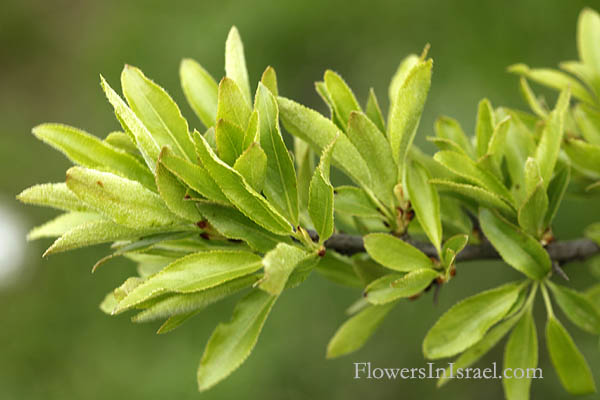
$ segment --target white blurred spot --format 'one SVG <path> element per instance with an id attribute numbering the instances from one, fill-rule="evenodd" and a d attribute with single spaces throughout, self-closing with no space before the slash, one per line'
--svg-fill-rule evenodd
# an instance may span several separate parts
<path id="1" fill-rule="evenodd" d="M 0 199 L 0 287 L 8 286 L 14 283 L 19 277 L 24 260 L 26 243 L 25 238 L 26 233 L 23 221 L 16 212 Z"/>

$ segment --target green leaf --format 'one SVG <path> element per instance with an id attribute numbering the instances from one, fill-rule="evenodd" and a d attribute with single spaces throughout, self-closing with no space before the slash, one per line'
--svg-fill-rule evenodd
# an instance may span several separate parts
<path id="1" fill-rule="evenodd" d="M 315 170 L 310 183 L 308 205 L 308 211 L 316 231 L 319 236 L 319 242 L 321 244 L 333 234 L 334 226 L 334 216 L 333 212 L 334 206 L 334 193 L 333 188 L 329 180 L 330 160 L 337 141 L 335 139 L 323 152 L 318 166 Z"/>
<path id="2" fill-rule="evenodd" d="M 564 143 L 563 147 L 571 162 L 573 168 L 590 178 L 595 179 L 600 178 L 600 146 L 587 143 L 581 140 L 575 139 L 567 139 Z"/>
<path id="3" fill-rule="evenodd" d="M 441 256 L 442 260 L 446 266 L 451 266 L 454 262 L 454 258 L 464 249 L 468 242 L 469 236 L 465 234 L 457 234 L 447 239 L 443 246 Z"/>
<path id="4" fill-rule="evenodd" d="M 520 319 L 520 313 L 519 315 L 515 315 L 499 323 L 489 330 L 482 339 L 462 353 L 453 363 L 453 370 L 455 371 L 460 368 L 464 369 L 474 364 L 492 349 L 514 326 Z M 445 370 L 445 374 L 437 381 L 437 386 L 441 387 L 449 381 L 450 366 Z"/>
<path id="5" fill-rule="evenodd" d="M 527 80 L 523 75 L 520 79 L 520 85 L 519 87 L 522 95 L 532 111 L 541 118 L 547 118 L 548 112 L 545 107 L 542 103 L 537 97 L 529 85 Z"/>
<path id="6" fill-rule="evenodd" d="M 582 135 L 588 143 L 595 145 L 600 146 L 600 112 L 593 109 L 580 102 L 573 109 L 573 116 L 578 127 Z"/>
<path id="7" fill-rule="evenodd" d="M 289 245 L 284 243 L 280 243 L 272 250 L 267 253 L 262 260 L 262 264 L 264 268 L 264 275 L 259 284 L 259 288 L 273 295 L 279 295 L 283 290 L 290 275 L 300 262 L 308 256 L 307 252 L 297 247 Z"/>
<path id="8" fill-rule="evenodd" d="M 50 207 L 66 211 L 93 211 L 93 208 L 83 202 L 69 189 L 65 183 L 47 183 L 45 184 L 39 184 L 26 189 L 16 196 L 18 200 L 24 203 Z"/>
<path id="9" fill-rule="evenodd" d="M 273 67 L 268 66 L 263 73 L 260 81 L 276 98 L 278 95 L 278 87 L 276 73 Z"/>
<path id="10" fill-rule="evenodd" d="M 409 163 L 406 173 L 406 186 L 411 204 L 411 206 L 414 210 L 421 226 L 429 239 L 439 253 L 441 252 L 442 230 L 440 211 L 439 196 L 433 184 L 429 182 L 431 177 L 426 169 L 420 164 L 414 160 Z"/>
<path id="11" fill-rule="evenodd" d="M 186 98 L 192 109 L 204 125 L 207 128 L 215 125 L 217 112 L 217 99 L 218 87 L 217 83 L 211 75 L 195 61 L 191 59 L 183 59 L 181 63 L 179 72 L 180 74 L 181 85 Z"/>
<path id="12" fill-rule="evenodd" d="M 434 159 L 446 167 L 452 172 L 460 176 L 468 181 L 485 189 L 495 194 L 505 200 L 508 204 L 512 204 L 512 196 L 508 190 L 497 177 L 486 170 L 481 168 L 478 164 L 466 156 L 460 153 L 452 151 L 439 151 L 434 155 Z"/>
<path id="13" fill-rule="evenodd" d="M 156 170 L 156 183 L 160 195 L 167 207 L 172 213 L 180 217 L 189 221 L 196 222 L 200 220 L 201 216 L 195 206 L 192 202 L 184 201 L 187 189 L 163 164 L 159 157 L 159 161 Z"/>
<path id="14" fill-rule="evenodd" d="M 509 67 L 508 71 L 525 77 L 545 86 L 561 91 L 563 91 L 570 88 L 573 96 L 591 105 L 595 105 L 595 99 L 591 94 L 576 78 L 557 70 L 543 68 L 533 69 L 524 64 L 516 64 Z"/>
<path id="15" fill-rule="evenodd" d="M 405 82 L 408 76 L 412 69 L 418 65 L 421 60 L 418 56 L 414 54 L 410 54 L 402 60 L 393 76 L 388 89 L 388 93 L 390 104 L 392 104 L 396 100 L 398 92 Z"/>
<path id="16" fill-rule="evenodd" d="M 316 150 L 321 151 L 328 145 L 338 136 L 335 148 L 332 156 L 334 164 L 340 168 L 352 179 L 357 183 L 365 187 L 370 187 L 371 182 L 371 178 L 367 164 L 358 151 L 346 136 L 341 134 L 339 129 L 330 121 L 315 111 L 305 107 L 291 100 L 279 96 L 278 102 L 282 122 L 286 129 L 292 134 L 306 141 Z"/>
<path id="17" fill-rule="evenodd" d="M 361 109 L 352 91 L 340 75 L 331 70 L 327 70 L 324 75 L 324 81 L 328 92 L 331 97 L 332 103 L 335 111 L 339 116 L 342 122 L 345 123 L 349 120 L 351 112 L 356 111 L 360 112 Z"/>
<path id="18" fill-rule="evenodd" d="M 529 376 L 529 372 L 537 367 L 538 363 L 538 342 L 535 324 L 530 310 L 528 310 L 522 316 L 509 337 L 508 341 L 505 347 L 503 369 L 509 368 L 513 371 L 513 375 L 512 379 L 502 379 L 506 398 L 510 400 L 514 399 L 522 400 L 529 399 L 531 380 Z M 514 371 L 520 369 L 527 372 L 525 376 L 520 378 L 514 375 Z"/>
<path id="19" fill-rule="evenodd" d="M 570 165 L 562 162 L 556 169 L 555 175 L 548 185 L 547 193 L 548 197 L 548 209 L 544 221 L 544 225 L 549 226 L 556 214 L 558 210 L 568 186 L 570 179 Z"/>
<path id="20" fill-rule="evenodd" d="M 410 147 L 416 134 L 420 119 L 431 83 L 432 60 L 418 62 L 410 71 L 394 96 L 394 101 L 392 102 L 388 124 L 388 138 L 392 149 L 392 153 L 400 171 L 403 171 L 403 167 L 409 147 Z"/>
<path id="21" fill-rule="evenodd" d="M 596 387 L 594 381 L 593 375 L 583 355 L 576 346 L 569 334 L 559 321 L 555 317 L 549 316 L 546 326 L 546 342 L 550 356 L 555 369 L 564 388 L 571 394 L 580 395 L 592 393 L 596 393 Z"/>
<path id="22" fill-rule="evenodd" d="M 440 191 L 449 191 L 458 194 L 474 201 L 482 206 L 497 209 L 507 215 L 515 215 L 515 210 L 511 207 L 496 194 L 482 188 L 468 184 L 460 183 L 439 179 L 430 179 L 429 183 L 436 185 Z"/>
<path id="23" fill-rule="evenodd" d="M 258 225 L 240 212 L 232 208 L 217 204 L 205 202 L 197 202 L 196 205 L 201 213 L 218 232 L 227 238 L 237 240 L 243 240 L 251 247 L 256 250 L 264 253 L 272 249 L 280 242 L 290 242 L 289 238 L 274 235 L 274 234 Z"/>
<path id="24" fill-rule="evenodd" d="M 239 126 L 221 118 L 217 123 L 215 133 L 215 137 L 219 158 L 226 162 L 229 165 L 233 165 L 240 155 L 243 153 L 244 149 L 243 145 L 245 137 L 245 133 Z"/>
<path id="25" fill-rule="evenodd" d="M 280 212 L 290 220 L 294 225 L 298 225 L 298 197 L 296 175 L 293 163 L 282 137 L 279 127 L 279 113 L 276 99 L 273 95 L 263 84 L 259 82 L 255 100 L 255 107 L 259 112 L 260 143 L 267 156 L 267 173 L 264 191 L 267 198 L 276 208 Z"/>
<path id="26" fill-rule="evenodd" d="M 551 266 L 551 261 L 548 254 L 538 241 L 495 213 L 482 207 L 479 212 L 479 219 L 483 232 L 488 239 L 499 253 L 505 262 L 532 279 L 541 280 L 550 272 Z"/>
<path id="27" fill-rule="evenodd" d="M 381 306 L 370 305 L 344 322 L 336 332 L 330 341 L 327 347 L 327 358 L 335 358 L 355 351 L 362 347 L 375 331 L 396 303 L 392 302 Z"/>
<path id="28" fill-rule="evenodd" d="M 220 203 L 229 204 L 229 200 L 223 193 L 215 181 L 202 164 L 195 164 L 177 156 L 168 148 L 165 148 L 161 151 L 160 160 L 163 165 L 167 169 L 190 188 L 201 194 L 209 200 Z"/>
<path id="29" fill-rule="evenodd" d="M 154 179 L 151 172 L 141 164 L 132 156 L 104 142 L 88 133 L 73 127 L 59 124 L 43 124 L 33 128 L 33 134 L 39 139 L 65 154 L 71 161 L 85 167 L 112 172 L 127 178 L 138 181 L 150 189 L 155 189 Z"/>
<path id="30" fill-rule="evenodd" d="M 242 145 L 242 149 L 247 149 L 252 143 L 256 142 L 260 142 L 260 135 L 259 116 L 258 111 L 254 110 L 251 115 L 248 124 L 244 133 L 244 137 Z"/>
<path id="31" fill-rule="evenodd" d="M 197 378 L 200 391 L 207 390 L 228 376 L 243 363 L 250 354 L 256 343 L 265 321 L 277 297 L 272 296 L 265 292 L 259 290 L 255 290 L 238 302 L 233 312 L 232 319 L 226 324 L 219 324 L 211 336 L 204 351 L 197 374 Z"/>
<path id="32" fill-rule="evenodd" d="M 564 131 L 564 126 L 565 114 L 568 108 L 570 96 L 569 90 L 561 92 L 555 108 L 548 117 L 535 153 L 535 158 L 538 163 L 545 186 L 550 182 L 558 156 Z"/>
<path id="33" fill-rule="evenodd" d="M 347 127 L 346 121 L 343 121 L 335 109 L 331 95 L 327 89 L 325 82 L 315 82 L 315 89 L 327 106 L 330 112 L 331 117 L 331 121 L 335 123 L 335 124 L 341 131 L 345 132 Z"/>
<path id="34" fill-rule="evenodd" d="M 159 328 L 156 333 L 159 334 L 163 334 L 168 333 L 172 331 L 180 326 L 188 320 L 199 313 L 199 311 L 193 311 L 188 313 L 175 315 L 167 319 Z"/>
<path id="35" fill-rule="evenodd" d="M 139 160 L 143 163 L 143 159 L 132 138 L 124 132 L 116 131 L 108 134 L 103 142 L 113 147 L 123 151 L 133 156 L 138 160 Z"/>
<path id="36" fill-rule="evenodd" d="M 133 240 L 151 234 L 157 233 L 157 229 L 131 228 L 116 224 L 114 222 L 105 220 L 98 220 L 79 225 L 65 233 L 52 244 L 43 255 L 45 256 L 56 253 L 88 246 L 121 240 Z"/>
<path id="37" fill-rule="evenodd" d="M 185 222 L 169 211 L 159 196 L 144 187 L 140 183 L 123 178 L 113 174 L 79 167 L 72 167 L 67 172 L 67 186 L 72 191 L 84 202 L 118 224 L 133 228 L 153 228 L 180 225 Z"/>
<path id="38" fill-rule="evenodd" d="M 400 239 L 384 233 L 373 233 L 364 237 L 364 246 L 369 255 L 378 263 L 390 269 L 407 272 L 420 269 L 433 267 L 432 261 L 422 252 L 415 247 L 407 243 Z"/>
<path id="39" fill-rule="evenodd" d="M 495 128 L 495 120 L 493 107 L 488 99 L 484 99 L 479 102 L 476 126 L 476 135 L 477 153 L 478 157 L 482 157 L 487 153 L 490 140 Z"/>
<path id="40" fill-rule="evenodd" d="M 205 138 L 196 132 L 195 134 L 198 154 L 202 163 L 227 197 L 238 209 L 248 217 L 263 227 L 276 234 L 286 235 L 293 232 L 292 227 L 262 196 L 252 189 L 240 174 L 223 162 L 216 156 Z"/>
<path id="41" fill-rule="evenodd" d="M 225 66 L 226 76 L 234 81 L 241 90 L 245 100 L 247 101 L 247 104 L 251 104 L 250 87 L 244 52 L 243 44 L 237 28 L 234 25 L 229 32 L 226 42 L 225 57 Z"/>
<path id="42" fill-rule="evenodd" d="M 372 282 L 365 288 L 364 297 L 372 304 L 379 305 L 388 303 L 398 299 L 410 297 L 420 293 L 429 286 L 432 281 L 439 276 L 439 272 L 428 268 L 425 268 L 412 271 L 404 275 L 395 273 L 386 275 Z"/>
<path id="43" fill-rule="evenodd" d="M 190 160 L 195 160 L 195 150 L 189 132 L 187 123 L 176 104 L 166 91 L 149 79 L 137 68 L 126 65 L 121 74 L 121 81 L 124 95 L 133 111 L 151 134 L 160 148 L 169 145 L 176 154 Z"/>
<path id="44" fill-rule="evenodd" d="M 194 253 L 178 259 L 156 274 L 150 277 L 128 294 L 119 304 L 113 313 L 121 313 L 143 302 L 168 292 L 183 293 L 190 293 L 197 292 L 211 288 L 240 277 L 248 275 L 259 270 L 262 266 L 260 257 L 255 254 L 244 251 L 205 251 Z"/>
<path id="45" fill-rule="evenodd" d="M 423 343 L 423 351 L 425 356 L 430 359 L 436 359 L 453 356 L 467 349 L 482 339 L 490 327 L 494 325 L 504 317 L 517 299 L 522 284 L 511 283 L 476 294 L 456 304 L 444 314 L 440 318 L 428 332 Z"/>
<path id="46" fill-rule="evenodd" d="M 360 188 L 352 186 L 340 186 L 334 189 L 334 205 L 337 212 L 345 213 L 350 215 L 368 218 L 382 218 L 382 214 L 377 209 L 367 194 Z"/>
<path id="47" fill-rule="evenodd" d="M 310 181 L 312 177 L 315 166 L 314 156 L 314 152 L 306 142 L 294 136 L 294 153 L 295 155 L 294 160 L 296 164 L 297 176 L 297 187 L 299 199 L 299 206 L 303 211 L 307 210 Z"/>
<path id="48" fill-rule="evenodd" d="M 585 64 L 600 74 L 600 50 L 598 47 L 598 43 L 600 43 L 600 17 L 597 12 L 590 8 L 585 8 L 579 15 L 577 35 L 577 42 L 579 55 Z"/>
<path id="49" fill-rule="evenodd" d="M 387 204 L 393 204 L 393 188 L 398 183 L 397 172 L 397 168 L 393 158 L 390 146 L 385 137 L 373 122 L 364 114 L 360 112 L 351 112 L 349 117 L 347 135 L 350 140 L 367 164 L 372 178 L 372 186 L 376 194 L 381 200 Z"/>
<path id="50" fill-rule="evenodd" d="M 130 108 L 126 104 L 121 98 L 110 86 L 105 79 L 101 75 L 101 85 L 107 98 L 113 107 L 116 116 L 125 131 L 132 136 L 148 167 L 152 172 L 155 169 L 160 150 L 160 147 L 153 136 L 142 122 Z"/>
<path id="51" fill-rule="evenodd" d="M 259 144 L 255 142 L 250 145 L 240 156 L 236 161 L 233 168 L 240 173 L 252 188 L 258 193 L 262 192 L 264 185 L 266 176 L 267 164 L 267 156 Z"/>
<path id="52" fill-rule="evenodd" d="M 545 227 L 544 222 L 549 203 L 548 197 L 535 159 L 529 158 L 525 166 L 526 172 L 525 171 L 527 197 L 519 209 L 518 214 L 518 220 L 519 224 L 526 232 L 535 237 L 541 237 Z"/>
<path id="53" fill-rule="evenodd" d="M 325 255 L 321 257 L 316 267 L 316 271 L 327 279 L 338 284 L 345 286 L 360 288 L 364 286 L 362 281 L 356 273 L 355 270 L 355 265 L 352 259 L 346 256 L 337 253 L 333 251 L 327 251 Z"/>
<path id="54" fill-rule="evenodd" d="M 385 122 L 376 96 L 373 88 L 370 88 L 369 92 L 369 96 L 366 104 L 365 113 L 373 123 L 377 126 L 379 130 L 383 133 L 385 132 Z"/>
<path id="55" fill-rule="evenodd" d="M 221 81 L 218 88 L 217 122 L 222 119 L 226 120 L 238 126 L 243 130 L 245 130 L 252 112 L 249 99 L 247 99 L 240 88 L 235 81 L 225 76 Z"/>
<path id="56" fill-rule="evenodd" d="M 79 212 L 75 211 L 62 214 L 55 218 L 41 225 L 34 228 L 28 233 L 27 238 L 28 241 L 41 238 L 58 237 L 75 228 L 86 223 L 103 219 L 100 215 L 94 213 L 84 212 Z"/>
<path id="57" fill-rule="evenodd" d="M 142 323 L 175 316 L 199 311 L 248 287 L 255 283 L 258 279 L 258 275 L 251 275 L 234 279 L 214 287 L 194 293 L 174 294 L 167 297 L 157 299 L 147 308 L 132 317 L 132 322 L 138 323 Z"/>
<path id="58" fill-rule="evenodd" d="M 475 152 L 471 143 L 457 120 L 449 117 L 439 117 L 435 123 L 435 130 L 437 137 L 449 140 L 454 143 L 468 155 L 471 157 L 475 157 Z"/>
<path id="59" fill-rule="evenodd" d="M 574 290 L 560 285 L 555 284 L 550 281 L 547 281 L 548 286 L 551 290 L 557 303 L 571 322 L 572 322 L 580 328 L 595 335 L 600 334 L 600 311 L 585 295 Z"/>

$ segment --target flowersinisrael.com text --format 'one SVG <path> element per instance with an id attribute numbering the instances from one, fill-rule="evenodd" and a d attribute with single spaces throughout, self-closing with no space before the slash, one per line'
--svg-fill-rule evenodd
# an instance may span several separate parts
<path id="1" fill-rule="evenodd" d="M 393 380 L 398 379 L 438 379 L 442 378 L 453 379 L 543 379 L 542 368 L 514 368 L 498 369 L 495 361 L 490 367 L 484 368 L 477 368 L 473 367 L 465 368 L 456 368 L 454 363 L 448 363 L 446 368 L 439 367 L 435 367 L 433 363 L 429 362 L 426 367 L 402 368 L 393 368 L 372 367 L 371 362 L 355 362 L 353 379 L 374 379 L 378 380 L 383 379 Z"/>

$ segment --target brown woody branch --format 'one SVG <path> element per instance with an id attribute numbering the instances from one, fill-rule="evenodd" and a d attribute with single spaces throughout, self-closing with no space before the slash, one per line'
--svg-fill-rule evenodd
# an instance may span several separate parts
<path id="1" fill-rule="evenodd" d="M 600 246 L 590 239 L 584 238 L 578 239 L 552 242 L 545 247 L 549 255 L 552 260 L 562 264 L 572 261 L 583 260 L 600 253 Z M 362 236 L 343 234 L 335 234 L 325 242 L 325 247 L 336 251 L 342 254 L 350 255 L 366 251 L 365 250 Z M 474 245 L 468 245 L 457 257 L 457 261 L 486 260 L 501 259 L 501 257 L 489 242 L 483 242 L 482 244 Z M 437 253 L 435 249 L 431 244 L 409 240 L 406 241 L 418 248 L 430 257 L 437 257 Z M 317 236 L 315 232 L 309 232 L 314 239 Z"/>

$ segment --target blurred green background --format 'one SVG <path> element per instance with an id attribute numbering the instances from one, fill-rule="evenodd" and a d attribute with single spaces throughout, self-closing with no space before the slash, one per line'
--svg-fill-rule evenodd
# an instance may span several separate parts
<path id="1" fill-rule="evenodd" d="M 251 358 L 226 381 L 205 394 L 197 394 L 195 373 L 204 345 L 217 322 L 229 320 L 233 302 L 217 304 L 169 336 L 155 336 L 156 326 L 130 324 L 127 315 L 111 319 L 97 309 L 104 295 L 133 272 L 133 265 L 125 261 L 112 262 L 92 276 L 90 268 L 106 251 L 105 246 L 40 259 L 49 241 L 25 243 L 25 231 L 54 215 L 53 211 L 17 204 L 13 196 L 34 183 L 62 181 L 68 164 L 64 157 L 34 139 L 29 130 L 41 122 L 65 122 L 101 136 L 119 127 L 99 86 L 100 72 L 117 88 L 124 63 L 136 65 L 171 93 L 194 128 L 200 126 L 184 99 L 177 79 L 180 58 L 194 57 L 216 77 L 222 76 L 224 41 L 231 25 L 237 25 L 244 40 L 250 75 L 254 83 L 268 64 L 276 68 L 282 94 L 325 111 L 312 86 L 328 67 L 341 73 L 363 102 L 371 85 L 386 107 L 387 85 L 401 58 L 409 52 L 419 52 L 428 41 L 435 61 L 433 83 L 419 134 L 418 144 L 432 132 L 433 119 L 442 113 L 458 118 L 468 132 L 472 132 L 477 101 L 487 95 L 494 105 L 525 107 L 518 94 L 517 79 L 505 72 L 506 65 L 522 61 L 534 66 L 551 66 L 576 57 L 575 36 L 577 13 L 585 6 L 599 5 L 597 1 L 520 1 L 508 2 L 462 1 L 272 1 L 117 1 L 85 2 L 68 0 L 46 1 L 3 0 L 0 6 L 0 320 L 0 399 L 148 399 L 229 398 L 294 399 L 439 398 L 450 399 L 503 398 L 499 381 L 456 381 L 438 390 L 433 381 L 353 381 L 353 362 L 368 361 L 383 367 L 420 367 L 426 365 L 420 350 L 423 335 L 441 313 L 459 299 L 517 276 L 510 268 L 498 263 L 472 263 L 459 266 L 457 278 L 441 291 L 440 304 L 433 306 L 430 295 L 398 306 L 367 346 L 357 353 L 330 362 L 324 359 L 326 343 L 345 318 L 343 312 L 358 294 L 314 276 L 298 289 L 287 292 L 277 303 Z M 575 237 L 588 222 L 600 219 L 598 204 L 569 198 L 560 211 L 555 230 L 561 238 Z M 568 398 L 549 364 L 542 333 L 545 316 L 538 301 L 538 323 L 544 379 L 533 383 L 533 398 Z M 565 321 L 590 363 L 600 384 L 600 355 L 597 338 L 582 334 Z M 591 277 L 582 265 L 568 266 L 574 287 L 584 287 Z M 485 367 L 495 361 L 501 364 L 502 354 L 500 346 L 478 364 Z"/>

